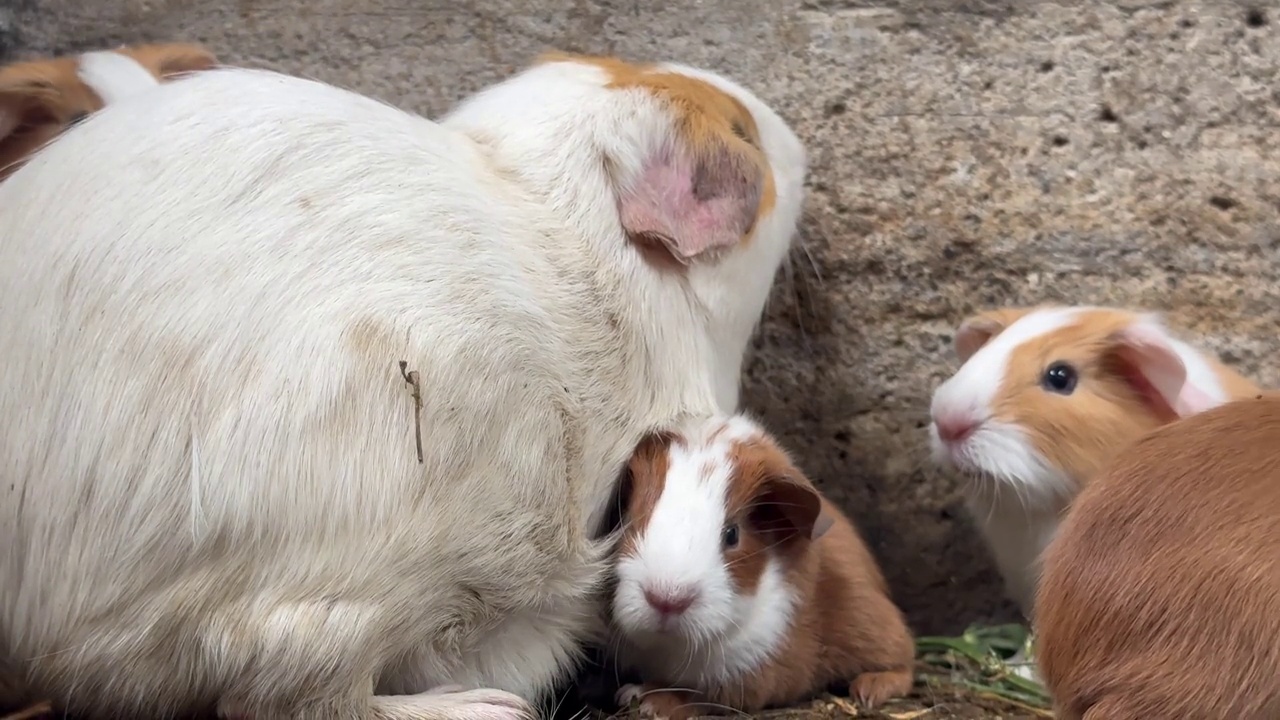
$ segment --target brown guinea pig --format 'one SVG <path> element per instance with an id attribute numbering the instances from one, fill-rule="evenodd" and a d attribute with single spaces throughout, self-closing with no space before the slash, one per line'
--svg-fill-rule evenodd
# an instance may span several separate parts
<path id="1" fill-rule="evenodd" d="M 635 451 L 626 474 L 624 523 L 611 614 L 620 665 L 641 675 L 642 684 L 625 686 L 617 693 L 620 704 L 638 701 L 643 714 L 677 720 L 729 708 L 749 712 L 796 701 L 836 683 L 870 706 L 909 692 L 913 683 L 914 642 L 901 612 L 893 603 L 879 568 L 850 521 L 821 495 L 770 436 L 751 419 L 740 415 L 692 420 L 646 438 Z"/>
<path id="2" fill-rule="evenodd" d="M 68 128 L 109 103 L 157 85 L 160 81 L 182 73 L 208 69 L 216 65 L 216 58 L 200 46 L 181 43 L 126 46 L 110 50 L 14 63 L 0 68 L 0 180 L 9 176 L 37 150 Z"/>
<path id="3" fill-rule="evenodd" d="M 1280 717 L 1280 395 L 1271 393 L 1222 405 L 1158 429 L 1134 444 L 1083 490 L 1043 557 L 1044 571 L 1036 601 L 1037 653 L 1041 674 L 1054 699 L 1060 720 L 1274 720 Z"/>

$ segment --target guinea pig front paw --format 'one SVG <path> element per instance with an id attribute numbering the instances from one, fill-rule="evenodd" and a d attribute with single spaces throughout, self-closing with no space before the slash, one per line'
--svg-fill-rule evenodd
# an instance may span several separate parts
<path id="1" fill-rule="evenodd" d="M 860 674 L 851 682 L 850 695 L 868 708 L 872 708 L 892 698 L 904 696 L 911 691 L 914 681 L 913 672 L 909 669 L 871 672 Z"/>
<path id="2" fill-rule="evenodd" d="M 699 716 L 698 707 L 694 700 L 693 694 L 687 691 L 662 689 L 640 684 L 627 684 L 620 688 L 616 697 L 619 705 L 625 707 L 635 706 L 641 717 L 647 720 L 688 720 Z"/>

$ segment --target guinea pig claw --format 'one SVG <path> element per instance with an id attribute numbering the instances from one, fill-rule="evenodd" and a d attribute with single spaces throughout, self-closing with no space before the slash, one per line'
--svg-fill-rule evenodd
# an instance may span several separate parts
<path id="1" fill-rule="evenodd" d="M 695 695 L 688 691 L 663 689 L 637 684 L 629 684 L 620 688 L 616 696 L 619 705 L 636 710 L 640 716 L 646 720 L 686 720 L 698 716 L 697 705 L 694 701 Z"/>
<path id="2" fill-rule="evenodd" d="M 634 703 L 638 704 L 641 700 L 645 692 L 644 686 L 640 684 L 625 684 L 615 693 L 615 700 L 618 705 L 622 707 L 629 707 Z"/>
<path id="3" fill-rule="evenodd" d="M 914 684 L 914 675 L 910 669 L 862 673 L 856 677 L 850 685 L 850 695 L 866 708 L 873 708 L 890 699 L 907 695 Z"/>

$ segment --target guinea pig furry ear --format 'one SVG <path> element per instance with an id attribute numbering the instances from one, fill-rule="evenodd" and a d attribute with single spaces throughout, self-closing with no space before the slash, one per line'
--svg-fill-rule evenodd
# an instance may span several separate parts
<path id="1" fill-rule="evenodd" d="M 1143 314 L 1112 336 L 1112 354 L 1124 379 L 1154 411 L 1158 417 L 1168 421 L 1189 416 L 1220 405 L 1228 399 L 1190 374 L 1174 340 L 1157 314 Z"/>
<path id="2" fill-rule="evenodd" d="M 681 129 L 645 161 L 639 174 L 619 191 L 619 206 L 622 224 L 632 241 L 643 243 L 660 242 L 677 261 L 686 264 L 706 253 L 738 245 L 753 227 L 765 193 L 767 164 L 759 150 L 731 133 L 708 129 L 692 138 L 687 129 Z"/>
<path id="3" fill-rule="evenodd" d="M 780 544 L 801 537 L 816 540 L 830 529 L 834 521 L 823 512 L 822 501 L 817 491 L 807 479 L 795 472 L 772 474 L 765 478 L 754 501 L 754 510 L 751 517 L 753 524 L 761 531 L 775 536 Z"/>
<path id="4" fill-rule="evenodd" d="M 1033 308 L 1000 308 L 979 313 L 968 318 L 961 323 L 954 336 L 953 345 L 958 358 L 962 364 L 992 339 L 1020 318 L 1030 312 Z"/>

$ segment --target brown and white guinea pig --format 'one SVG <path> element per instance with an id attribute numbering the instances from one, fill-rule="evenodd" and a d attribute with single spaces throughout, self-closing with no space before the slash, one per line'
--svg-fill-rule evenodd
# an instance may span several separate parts
<path id="1" fill-rule="evenodd" d="M 902 614 L 892 601 L 879 567 L 849 520 L 817 490 L 769 434 L 745 415 L 692 419 L 646 437 L 633 452 L 624 481 L 624 512 L 611 613 L 620 666 L 641 676 L 642 683 L 622 687 L 616 699 L 625 705 L 637 700 L 643 714 L 675 720 L 727 709 L 749 712 L 797 700 L 836 684 L 870 705 L 909 692 L 913 683 L 914 642 Z"/>
<path id="2" fill-rule="evenodd" d="M 155 86 L 161 81 L 180 74 L 212 68 L 218 63 L 212 53 L 197 45 L 182 43 L 125 46 L 116 49 L 14 63 L 0 68 L 0 180 L 6 178 L 37 150 L 65 130 L 110 103 Z"/>
<path id="3" fill-rule="evenodd" d="M 1161 718 L 1196 720 L 1273 720 L 1280 717 L 1280 395 L 1267 394 L 1226 404 L 1156 430 L 1125 450 L 1083 490 L 1044 555 L 1044 573 L 1037 599 L 1036 627 L 1039 664 L 1061 720 L 1143 720 Z"/>
<path id="4" fill-rule="evenodd" d="M 1102 307 L 1042 306 L 993 310 L 969 318 L 958 328 L 953 345 L 963 365 L 936 389 L 931 402 L 931 442 L 936 459 L 980 480 L 967 486 L 967 504 L 982 531 L 1011 596 L 1029 618 L 1032 614 L 1039 555 L 1052 537 L 1069 502 L 1116 452 L 1155 428 L 1228 399 L 1256 394 L 1257 386 L 1176 336 L 1155 313 Z"/>

